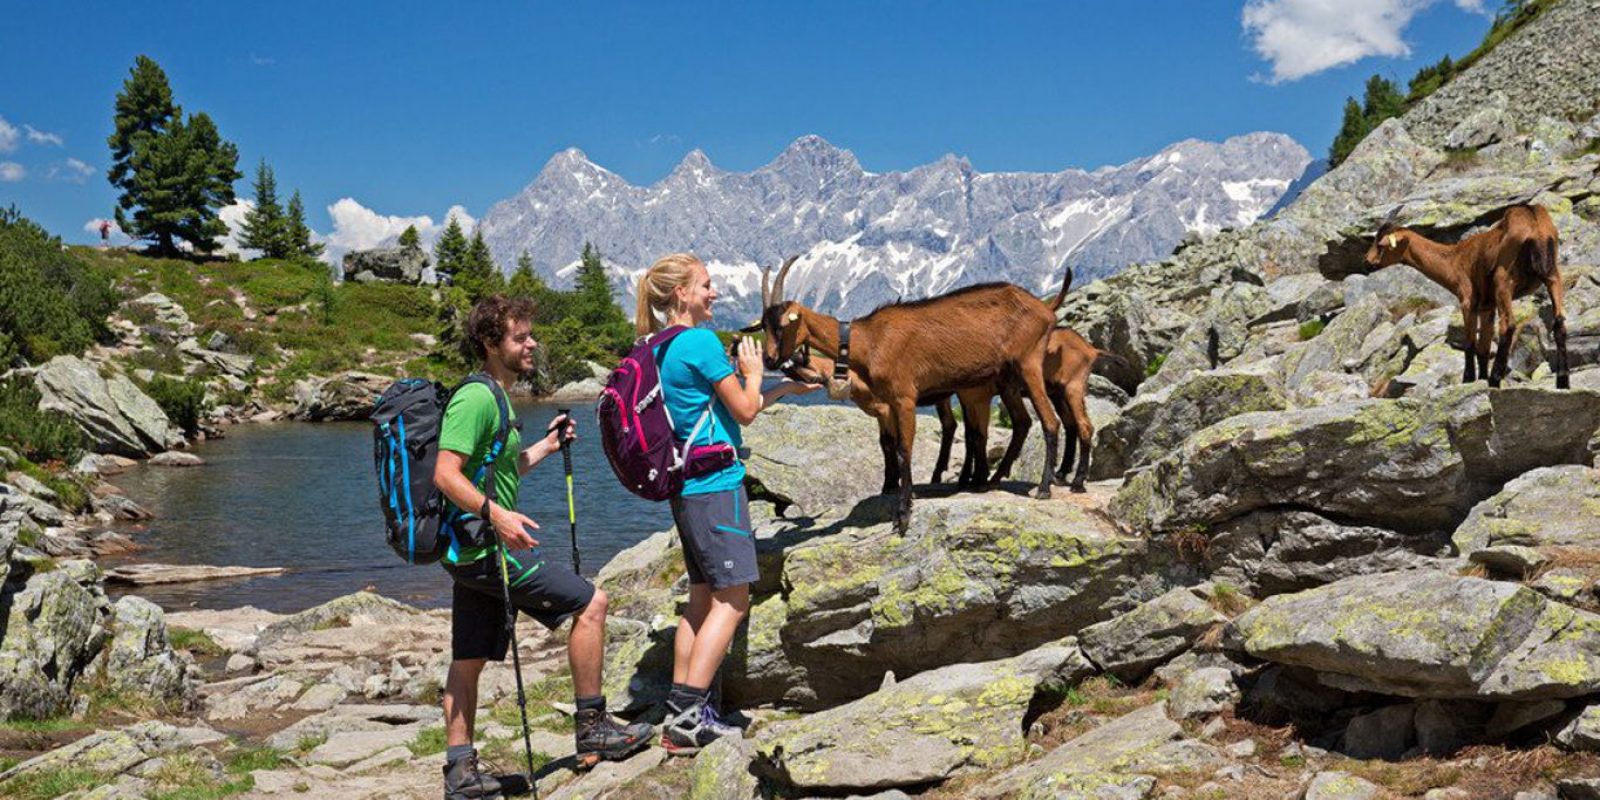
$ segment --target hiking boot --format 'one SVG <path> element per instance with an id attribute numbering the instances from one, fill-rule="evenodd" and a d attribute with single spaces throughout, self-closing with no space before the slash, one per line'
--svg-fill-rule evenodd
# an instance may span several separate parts
<path id="1" fill-rule="evenodd" d="M 482 770 L 476 751 L 444 766 L 444 800 L 499 800 L 503 797 L 501 784 L 496 778 Z"/>
<path id="2" fill-rule="evenodd" d="M 580 709 L 575 715 L 576 762 L 581 769 L 591 768 L 602 760 L 621 760 L 646 747 L 653 733 L 653 728 L 645 723 L 635 723 L 620 725 L 602 709 Z"/>
<path id="3" fill-rule="evenodd" d="M 692 755 L 722 737 L 742 738 L 743 730 L 722 722 L 708 704 L 702 702 L 680 712 L 671 715 L 663 727 L 661 745 L 671 756 Z"/>

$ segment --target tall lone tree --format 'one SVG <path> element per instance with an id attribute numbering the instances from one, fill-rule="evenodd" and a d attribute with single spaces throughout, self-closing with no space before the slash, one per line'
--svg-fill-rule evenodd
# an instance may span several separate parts
<path id="1" fill-rule="evenodd" d="M 398 239 L 399 246 L 405 248 L 420 248 L 420 237 L 416 229 L 415 225 L 409 225 L 400 235 Z"/>
<path id="2" fill-rule="evenodd" d="M 276 195 L 275 177 L 272 168 L 262 159 L 259 163 L 254 184 L 255 205 L 245 216 L 239 235 L 239 243 L 242 247 L 260 251 L 264 258 L 282 259 L 291 256 L 288 223 Z"/>
<path id="3" fill-rule="evenodd" d="M 119 227 L 131 236 L 151 241 L 157 254 L 176 255 L 178 239 L 186 242 L 197 252 L 210 253 L 218 248 L 217 238 L 227 233 L 227 226 L 217 215 L 218 210 L 235 201 L 233 183 L 239 179 L 237 147 L 221 138 L 214 122 L 203 112 L 184 117 L 181 107 L 175 105 L 165 74 L 153 60 L 140 55 L 117 97 L 113 134 L 107 139 L 113 162 L 107 178 L 120 193 L 114 215 Z"/>
<path id="4" fill-rule="evenodd" d="M 452 214 L 435 245 L 434 254 L 436 270 L 439 275 L 453 277 L 465 268 L 468 255 L 469 244 L 457 219 Z"/>

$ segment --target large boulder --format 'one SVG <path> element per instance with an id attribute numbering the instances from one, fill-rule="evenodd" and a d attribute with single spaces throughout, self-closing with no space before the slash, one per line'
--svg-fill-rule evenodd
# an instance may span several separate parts
<path id="1" fill-rule="evenodd" d="M 154 291 L 123 303 L 128 313 L 148 318 L 152 323 L 161 327 L 175 337 L 188 337 L 194 335 L 195 327 L 184 308 L 166 295 Z"/>
<path id="2" fill-rule="evenodd" d="M 1507 107 L 1508 101 L 1504 93 L 1498 91 L 1491 94 L 1478 109 L 1463 119 L 1446 135 L 1443 144 L 1448 150 L 1475 150 L 1510 139 L 1516 135 L 1516 125 Z"/>
<path id="3" fill-rule="evenodd" d="M 8 790 L 35 782 L 42 777 L 72 773 L 88 773 L 107 776 L 135 771 L 161 757 L 191 749 L 187 739 L 178 728 L 160 721 L 145 721 L 120 729 L 97 732 L 66 745 L 41 754 L 0 773 L 0 795 L 12 796 Z"/>
<path id="4" fill-rule="evenodd" d="M 1496 492 L 1505 482 L 1537 466 L 1591 463 L 1588 443 L 1600 427 L 1600 393 L 1584 390 L 1558 391 L 1542 388 L 1511 388 L 1489 391 L 1480 385 L 1452 389 L 1424 399 L 1366 400 L 1307 409 L 1239 415 L 1200 431 L 1169 456 L 1129 480 L 1109 505 L 1112 515 L 1138 531 L 1168 531 L 1213 526 L 1262 508 L 1292 506 L 1355 525 L 1370 525 L 1406 532 L 1446 529 L 1463 521 L 1472 505 Z M 1560 427 L 1547 424 L 1550 419 L 1562 419 Z"/>
<path id="5" fill-rule="evenodd" d="M 1284 386 L 1295 390 L 1310 376 L 1320 372 L 1359 372 L 1365 343 L 1388 321 L 1389 313 L 1384 303 L 1376 297 L 1367 296 L 1348 307 L 1310 340 L 1286 353 L 1282 361 Z"/>
<path id="6" fill-rule="evenodd" d="M 346 252 L 342 260 L 344 280 L 364 283 L 375 282 L 396 282 L 410 284 L 424 283 L 425 272 L 429 266 L 429 257 L 420 247 L 390 247 Z"/>
<path id="7" fill-rule="evenodd" d="M 1069 503 L 1042 503 L 1002 492 L 985 495 L 923 499 L 914 509 L 906 536 L 895 536 L 887 519 L 887 503 L 870 525 L 847 525 L 841 532 L 792 545 L 783 555 L 780 592 L 755 599 L 746 654 L 737 649 L 726 689 L 749 704 L 781 701 L 805 706 L 828 705 L 866 695 L 888 670 L 901 677 L 948 664 L 1020 653 L 1107 618 L 1154 593 L 1157 576 L 1142 574 L 1143 543 L 1125 538 L 1106 522 Z"/>
<path id="8" fill-rule="evenodd" d="M 1316 670 L 1324 683 L 1340 688 L 1403 696 L 1447 699 L 1528 700 L 1582 696 L 1600 690 L 1600 616 L 1548 601 L 1528 587 L 1426 570 L 1358 576 L 1304 592 L 1271 597 L 1231 622 L 1226 642 L 1259 659 Z"/>
<path id="9" fill-rule="evenodd" d="M 761 484 L 767 494 L 813 517 L 843 517 L 856 503 L 878 495 L 883 483 L 883 460 L 876 420 L 853 406 L 806 406 L 779 404 L 763 412 L 754 423 L 743 430 L 743 440 L 752 453 L 744 462 L 750 477 Z M 918 415 L 912 466 L 913 482 L 919 484 L 929 480 L 938 455 L 941 432 L 938 420 L 929 414 Z M 959 474 L 964 451 L 958 429 L 944 480 L 951 481 Z"/>
<path id="10" fill-rule="evenodd" d="M 1251 333 L 1249 326 L 1253 320 L 1267 313 L 1273 307 L 1267 290 L 1252 283 L 1232 283 L 1213 291 L 1206 305 L 1197 318 L 1179 337 L 1165 357 L 1158 372 L 1140 385 L 1140 394 L 1157 391 L 1180 382 L 1195 372 L 1213 369 L 1238 357 L 1244 350 Z"/>
<path id="11" fill-rule="evenodd" d="M 61 411 L 74 420 L 85 433 L 91 449 L 97 452 L 133 457 L 142 457 L 180 445 L 183 441 L 181 431 L 172 425 L 158 404 L 142 392 L 126 377 L 118 373 L 105 377 L 91 364 L 75 356 L 59 356 L 32 371 L 34 382 L 41 396 L 40 409 Z"/>
<path id="12" fill-rule="evenodd" d="M 862 792 L 905 786 L 921 786 L 966 773 L 1007 766 L 1021 760 L 1026 752 L 1023 720 L 1040 688 L 1065 689 L 1092 671 L 1071 641 L 1042 647 L 1011 659 L 948 666 L 920 674 L 850 703 L 775 726 L 757 740 L 758 770 L 784 787 L 810 793 Z"/>
<path id="13" fill-rule="evenodd" d="M 296 405 L 291 415 L 292 419 L 312 421 L 361 420 L 370 416 L 373 403 L 394 380 L 388 377 L 356 371 L 349 371 L 331 377 L 306 379 L 295 383 L 294 390 Z"/>
<path id="14" fill-rule="evenodd" d="M 1139 394 L 1108 424 L 1097 431 L 1091 458 L 1090 478 L 1096 480 L 1116 477 L 1164 457 L 1195 432 L 1230 417 L 1243 413 L 1287 409 L 1288 402 L 1277 377 L 1270 369 L 1226 369 L 1192 372 L 1181 381 L 1154 392 Z"/>
<path id="15" fill-rule="evenodd" d="M 45 718 L 66 713 L 72 709 L 72 690 L 84 670 L 106 642 L 105 598 L 99 586 L 99 571 L 88 561 L 67 561 L 55 570 L 32 576 L 20 590 L 6 595 L 7 616 L 0 634 L 0 720 L 18 718 Z"/>
<path id="16" fill-rule="evenodd" d="M 1157 775 L 1172 773 L 1194 773 L 1224 760 L 1222 754 L 1210 745 L 1186 737 L 1181 726 L 1169 718 L 1162 701 L 1127 714 L 1066 742 L 1040 758 L 1010 769 L 971 789 L 967 796 L 987 800 L 1018 798 L 1026 800 L 1148 797 L 1154 791 Z"/>
<path id="17" fill-rule="evenodd" d="M 112 607 L 110 624 L 111 638 L 105 649 L 101 666 L 103 679 L 109 687 L 138 694 L 174 711 L 181 710 L 193 704 L 194 689 L 186 680 L 187 661 L 172 649 L 168 639 L 162 608 L 133 594 L 120 598 Z"/>
<path id="18" fill-rule="evenodd" d="M 1225 522 L 1211 530 L 1204 555 L 1213 580 L 1231 585 L 1257 598 L 1304 590 L 1356 575 L 1393 571 L 1436 563 L 1436 555 L 1445 543 L 1441 534 L 1403 534 L 1378 527 L 1345 525 L 1308 511 L 1265 509 Z"/>
<path id="19" fill-rule="evenodd" d="M 1205 596 L 1210 587 L 1184 587 L 1173 589 L 1136 607 L 1131 611 L 1084 629 L 1080 635 L 1085 655 L 1098 667 L 1131 685 L 1139 682 L 1153 669 L 1188 649 L 1193 640 L 1212 627 L 1228 620 L 1211 606 Z"/>
<path id="20" fill-rule="evenodd" d="M 1463 556 L 1494 546 L 1519 545 L 1537 548 L 1576 548 L 1600 552 L 1600 471 L 1580 464 L 1535 469 L 1507 483 L 1500 492 L 1476 505 L 1451 539 Z"/>

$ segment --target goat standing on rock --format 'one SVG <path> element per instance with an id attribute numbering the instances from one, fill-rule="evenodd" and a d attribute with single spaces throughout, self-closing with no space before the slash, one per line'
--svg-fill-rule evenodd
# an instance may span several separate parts
<path id="1" fill-rule="evenodd" d="M 1012 284 L 979 284 L 929 299 L 886 305 L 848 324 L 783 298 L 784 281 L 796 258 L 786 260 L 770 289 L 763 278 L 763 320 L 747 330 L 765 330 L 767 366 L 804 381 L 828 383 L 833 396 L 842 388 L 834 379 L 846 377 L 849 398 L 878 421 L 885 459 L 894 463 L 899 478 L 895 522 L 901 532 L 907 527 L 911 502 L 911 464 L 918 400 L 1000 381 L 1022 382 L 1044 429 L 1047 455 L 1035 497 L 1048 498 L 1056 460 L 1060 421 L 1050 403 L 1044 380 L 1044 357 L 1055 316 L 1044 302 Z M 835 366 L 846 367 L 845 376 L 837 376 Z M 822 354 L 813 364 L 812 349 Z"/>
<path id="2" fill-rule="evenodd" d="M 1403 262 L 1453 293 L 1460 303 L 1466 340 L 1463 381 L 1470 383 L 1480 375 L 1493 387 L 1499 387 L 1505 376 L 1515 328 L 1512 303 L 1543 285 L 1549 293 L 1554 310 L 1553 336 L 1557 351 L 1554 367 L 1558 389 L 1570 388 L 1562 282 L 1557 259 L 1559 234 L 1547 210 L 1538 205 L 1515 205 L 1506 209 L 1499 223 L 1454 245 L 1436 243 L 1413 231 L 1392 224 L 1400 209 L 1396 208 L 1380 227 L 1364 260 L 1375 269 Z M 1490 328 L 1496 324 L 1499 342 L 1492 373 L 1489 368 Z"/>

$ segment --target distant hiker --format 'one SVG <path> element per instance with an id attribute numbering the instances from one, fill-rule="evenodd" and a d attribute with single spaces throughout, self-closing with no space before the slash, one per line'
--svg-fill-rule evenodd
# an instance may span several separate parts
<path id="1" fill-rule="evenodd" d="M 690 585 L 690 603 L 675 632 L 673 677 L 661 742 L 670 755 L 692 754 L 724 735 L 742 735 L 739 729 L 725 723 L 709 700 L 710 688 L 736 629 L 749 609 L 749 585 L 759 576 L 743 481 L 745 466 L 737 460 L 725 468 L 685 480 L 681 493 L 669 499 L 682 544 Z M 762 393 L 763 364 L 757 345 L 747 337 L 738 344 L 736 369 L 713 331 L 695 326 L 710 321 L 717 294 L 706 268 L 694 255 L 679 253 L 660 258 L 640 279 L 637 290 L 636 330 L 642 336 L 673 326 L 688 327 L 657 352 L 661 388 L 677 435 L 686 438 L 709 406 L 713 414 L 691 445 L 730 444 L 737 449 L 743 444 L 739 425 L 750 423 L 764 407 L 787 395 L 813 391 L 820 386 L 786 382 Z"/>
<path id="2" fill-rule="evenodd" d="M 101 220 L 98 227 L 102 244 L 102 249 L 107 249 L 109 245 L 109 238 L 111 227 L 110 221 L 106 220 Z"/>
<path id="3" fill-rule="evenodd" d="M 578 762 L 590 767 L 600 759 L 619 759 L 648 746 L 652 730 L 647 724 L 620 725 L 607 714 L 601 692 L 607 595 L 563 565 L 542 560 L 529 533 L 539 525 L 514 509 L 520 478 L 576 434 L 572 420 L 558 416 L 545 436 L 524 450 L 514 424 L 490 469 L 480 471 L 500 429 L 502 409 L 513 420 L 504 396 L 520 375 L 532 369 L 535 343 L 529 328 L 534 306 L 529 300 L 495 295 L 478 302 L 467 317 L 464 344 L 496 386 L 470 382 L 452 396 L 442 421 L 434 483 L 461 515 L 448 529 L 449 547 L 442 562 L 454 581 L 452 604 L 452 657 L 443 697 L 447 742 L 445 800 L 500 797 L 500 780 L 482 772 L 472 744 L 479 678 L 487 660 L 504 661 L 510 641 L 503 592 L 510 591 L 513 605 L 551 630 L 573 617 L 568 654 L 576 700 L 575 731 Z M 507 549 L 509 591 L 504 587 L 498 545 Z M 473 479 L 493 480 L 495 496 L 492 504 Z"/>

